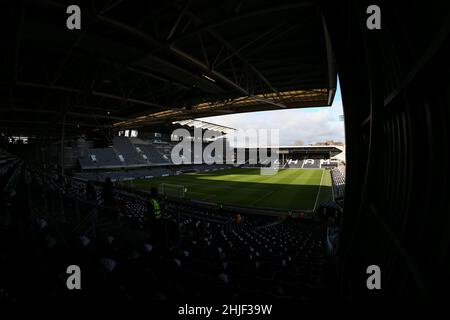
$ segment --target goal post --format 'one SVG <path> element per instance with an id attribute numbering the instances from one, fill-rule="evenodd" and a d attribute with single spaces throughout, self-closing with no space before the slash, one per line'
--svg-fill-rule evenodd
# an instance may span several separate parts
<path id="1" fill-rule="evenodd" d="M 184 198 L 187 191 L 187 187 L 186 189 L 183 185 L 170 184 L 166 183 L 162 183 L 158 186 L 158 190 L 160 194 L 171 197 L 176 198 Z"/>
<path id="2" fill-rule="evenodd" d="M 278 164 L 272 164 L 272 166 L 268 167 L 260 167 L 260 175 L 276 175 L 278 172 L 280 168 Z"/>

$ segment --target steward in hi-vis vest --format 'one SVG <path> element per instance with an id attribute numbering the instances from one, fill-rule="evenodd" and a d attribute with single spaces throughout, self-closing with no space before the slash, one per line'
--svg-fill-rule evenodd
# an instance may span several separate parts
<path id="1" fill-rule="evenodd" d="M 151 219 L 160 219 L 161 217 L 161 212 L 159 202 L 155 198 L 151 197 L 150 200 L 151 212 L 152 216 Z"/>
<path id="2" fill-rule="evenodd" d="M 150 198 L 148 204 L 148 220 L 152 221 L 155 220 L 159 220 L 161 217 L 161 210 L 160 205 L 158 199 L 158 193 L 157 189 L 153 187 L 151 190 Z"/>
<path id="3" fill-rule="evenodd" d="M 158 192 L 156 188 L 152 188 L 150 198 L 148 203 L 147 222 L 147 231 L 150 232 L 150 237 L 153 245 L 157 246 L 162 243 L 163 239 L 162 240 L 163 234 L 162 235 L 161 209 L 160 204 L 158 198 Z"/>

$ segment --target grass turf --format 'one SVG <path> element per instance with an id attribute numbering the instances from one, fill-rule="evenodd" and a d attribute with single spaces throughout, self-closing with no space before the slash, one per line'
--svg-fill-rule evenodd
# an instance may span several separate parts
<path id="1" fill-rule="evenodd" d="M 181 185 L 187 188 L 186 198 L 201 200 L 210 202 L 249 207 L 278 209 L 285 210 L 311 210 L 322 201 L 332 199 L 331 182 L 330 172 L 320 169 L 281 169 L 277 174 L 269 176 L 260 175 L 260 169 L 244 169 L 238 168 L 207 172 L 182 174 L 182 175 L 130 181 L 124 182 L 125 185 L 140 189 L 147 190 L 162 183 Z"/>

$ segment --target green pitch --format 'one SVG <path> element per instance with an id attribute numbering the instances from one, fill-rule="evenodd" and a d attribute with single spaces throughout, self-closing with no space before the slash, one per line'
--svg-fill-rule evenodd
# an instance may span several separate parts
<path id="1" fill-rule="evenodd" d="M 128 181 L 123 184 L 137 188 L 147 190 L 162 183 L 181 185 L 187 188 L 186 197 L 191 199 L 202 200 L 210 202 L 240 206 L 289 210 L 312 210 L 322 201 L 332 199 L 330 172 L 322 169 L 281 169 L 277 174 L 268 176 L 260 175 L 260 169 L 228 169 L 218 171 L 182 174 L 178 176 L 160 177 L 151 179 Z"/>

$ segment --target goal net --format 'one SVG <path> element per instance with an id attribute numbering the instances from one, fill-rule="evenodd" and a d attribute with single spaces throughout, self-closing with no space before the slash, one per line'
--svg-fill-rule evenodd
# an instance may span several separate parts
<path id="1" fill-rule="evenodd" d="M 260 175 L 273 175 L 277 174 L 279 170 L 279 166 L 277 165 L 273 165 L 270 167 L 261 167 L 260 170 Z"/>
<path id="2" fill-rule="evenodd" d="M 184 198 L 187 191 L 187 190 L 188 189 L 181 185 L 162 183 L 161 183 L 158 188 L 159 193 L 164 195 L 167 196 L 175 198 Z"/>

